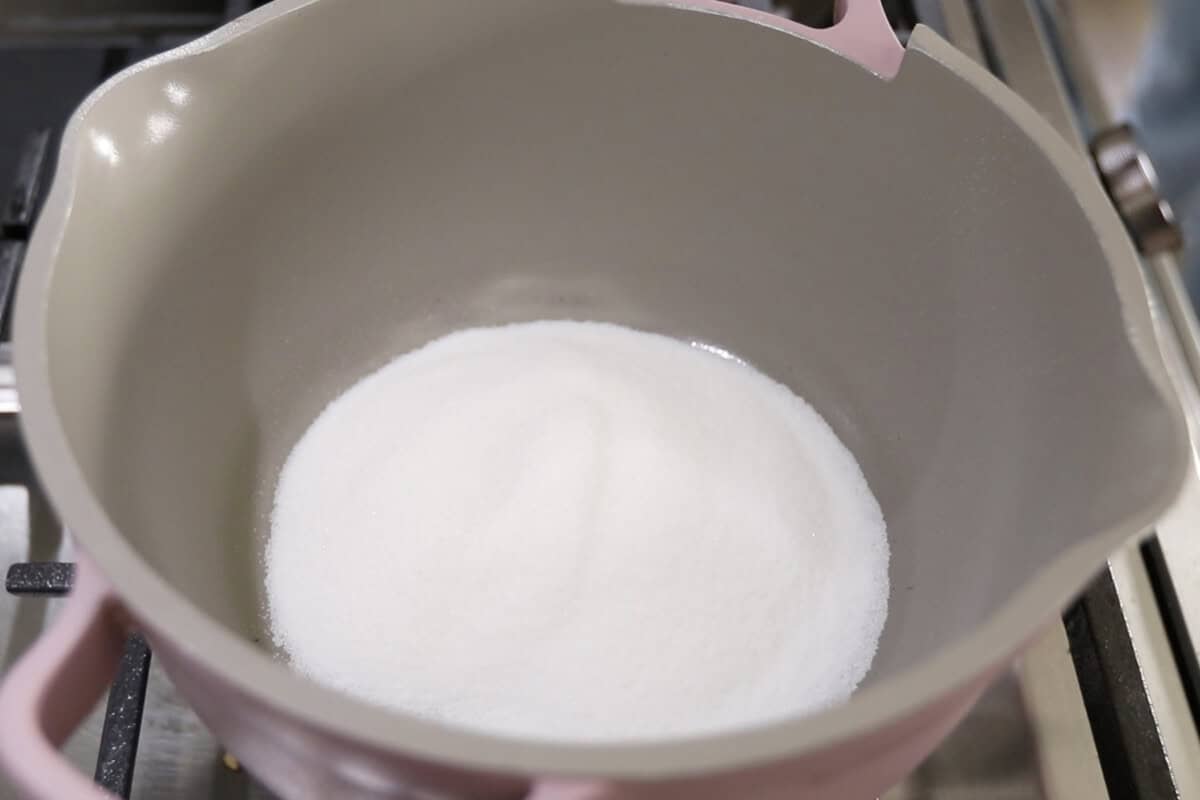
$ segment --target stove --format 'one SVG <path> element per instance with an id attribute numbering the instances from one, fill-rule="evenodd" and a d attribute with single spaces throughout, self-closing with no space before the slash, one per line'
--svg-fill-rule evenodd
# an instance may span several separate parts
<path id="1" fill-rule="evenodd" d="M 1090 588 L 1042 636 L 1009 675 L 994 686 L 937 752 L 883 800 L 1035 800 L 1200 798 L 1200 552 L 1200 482 L 1193 480 L 1151 537 L 1115 555 Z M 0 277 L 0 568 L 7 569 L 6 595 L 0 595 L 0 672 L 7 668 L 43 629 L 72 583 L 71 546 L 34 476 L 16 428 L 20 402 L 13 382 L 9 331 L 12 294 L 38 207 L 51 175 L 59 135 L 68 114 L 94 86 L 128 64 L 178 45 L 260 3 L 251 0 L 98 0 L 88 3 L 18 1 L 0 14 Z M 70 759 L 116 795 L 142 800 L 270 797 L 215 741 L 157 666 L 143 638 L 130 637 L 118 677 L 109 694 L 64 747 Z M 918 23 L 931 26 L 1022 94 L 1073 144 L 1111 140 L 1112 113 L 1075 38 L 1068 0 L 885 0 L 885 5 L 901 39 Z M 1143 275 L 1167 369 L 1185 407 L 1194 449 L 1200 444 L 1200 327 L 1183 287 L 1175 257 L 1146 243 L 1173 242 L 1162 230 L 1141 231 L 1142 218 L 1131 218 L 1131 234 L 1144 249 Z M 831 7 L 828 0 L 741 0 L 745 4 L 819 24 Z M 1101 163 L 1130 168 L 1117 147 Z M 16 796 L 0 777 L 0 800 Z"/>

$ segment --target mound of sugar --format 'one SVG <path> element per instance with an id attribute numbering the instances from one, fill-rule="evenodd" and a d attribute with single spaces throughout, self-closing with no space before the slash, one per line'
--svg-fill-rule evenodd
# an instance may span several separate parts
<path id="1" fill-rule="evenodd" d="M 786 388 L 738 361 L 666 337 L 599 323 L 541 322 L 457 332 L 399 358 L 361 381 L 326 408 L 292 451 L 279 480 L 267 556 L 267 595 L 274 640 L 297 669 L 311 678 L 378 704 L 488 732 L 561 740 L 610 741 L 714 732 L 820 709 L 846 699 L 870 667 L 886 614 L 888 550 L 884 520 L 855 460 L 819 415 Z"/>

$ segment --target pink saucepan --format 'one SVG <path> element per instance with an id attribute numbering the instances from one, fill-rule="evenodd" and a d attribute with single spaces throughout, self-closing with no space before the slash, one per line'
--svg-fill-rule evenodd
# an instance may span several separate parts
<path id="1" fill-rule="evenodd" d="M 56 749 L 103 689 L 128 631 L 144 630 L 160 662 L 215 735 L 270 789 L 287 798 L 871 798 L 911 769 L 957 723 L 983 688 L 1124 542 L 1148 528 L 1174 497 L 1187 464 L 1183 425 L 1155 350 L 1134 252 L 1090 168 L 1019 98 L 925 27 L 899 46 L 876 0 L 843 0 L 833 27 L 817 30 L 711 0 L 406 0 L 278 0 L 205 38 L 125 71 L 94 92 L 70 121 L 53 187 L 30 247 L 16 309 L 16 363 L 27 441 L 46 489 L 81 549 L 77 585 L 59 620 L 6 677 L 0 695 L 2 767 L 29 798 L 103 797 Z M 266 646 L 260 570 L 273 486 L 288 450 L 320 410 L 347 385 L 397 354 L 459 327 L 543 318 L 597 319 L 720 344 L 810 399 L 859 459 L 889 522 L 892 549 L 890 615 L 872 671 L 850 702 L 814 715 L 710 737 L 593 746 L 492 736 L 367 705 L 295 675 Z M 364 551 L 333 554 L 330 570 L 352 569 Z"/>

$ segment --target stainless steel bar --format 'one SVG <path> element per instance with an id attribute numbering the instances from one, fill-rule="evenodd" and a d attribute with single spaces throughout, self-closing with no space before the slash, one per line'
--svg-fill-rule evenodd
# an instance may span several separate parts
<path id="1" fill-rule="evenodd" d="M 1064 50 L 1074 42 L 1072 36 L 1062 29 L 1058 2 L 1035 7 L 1032 0 L 977 0 L 991 29 L 992 45 L 1005 63 L 1010 84 L 1040 110 L 1074 146 L 1084 149 L 1082 132 L 1112 124 L 1111 109 L 1099 108 L 1088 63 L 1077 53 Z M 1119 612 L 1137 667 L 1126 679 L 1143 697 L 1153 716 L 1153 726 L 1169 770 L 1173 791 L 1180 797 L 1200 797 L 1200 735 L 1188 709 L 1184 686 L 1142 552 L 1134 545 L 1111 558 L 1109 572 L 1112 588 L 1119 600 Z M 1200 403 L 1195 366 L 1200 363 L 1200 345 L 1195 318 L 1170 258 L 1164 257 L 1145 264 L 1142 273 L 1158 341 L 1167 369 L 1185 407 L 1195 451 L 1200 423 Z M 1183 574 L 1182 570 L 1200 571 L 1200 545 L 1194 533 L 1200 523 L 1200 492 L 1190 488 L 1157 528 L 1158 540 L 1173 571 L 1177 569 L 1176 586 L 1186 585 L 1194 599 L 1200 588 L 1195 574 Z M 1084 597 L 1084 603 L 1101 604 L 1102 596 Z M 1200 631 L 1200 619 L 1192 618 L 1190 628 Z M 1178 532 L 1187 530 L 1186 546 Z M 1090 100 L 1096 107 L 1082 108 Z"/>
<path id="2" fill-rule="evenodd" d="M 1000 62 L 1005 82 L 1039 111 L 1068 141 L 1081 146 L 1082 140 L 1054 59 L 1051 53 L 1039 20 L 1031 4 L 1034 0 L 975 0 L 980 20 L 987 28 L 987 35 L 996 59 Z"/>
<path id="3" fill-rule="evenodd" d="M 986 65 L 986 61 L 976 25 L 970 0 L 941 0 L 941 17 L 946 28 L 941 33 L 960 50 L 969 56 L 978 63 Z"/>

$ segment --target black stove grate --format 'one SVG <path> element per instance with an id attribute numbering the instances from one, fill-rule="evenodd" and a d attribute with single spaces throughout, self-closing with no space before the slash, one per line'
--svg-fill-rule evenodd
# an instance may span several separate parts
<path id="1" fill-rule="evenodd" d="M 134 633 L 127 639 L 116 677 L 110 689 L 95 771 L 95 783 L 122 798 L 130 798 L 150 668 L 151 652 L 142 634 Z M 59 562 L 16 563 L 10 567 L 6 576 L 6 590 L 13 595 L 35 595 L 60 596 L 68 594 L 73 584 L 74 564 Z"/>

